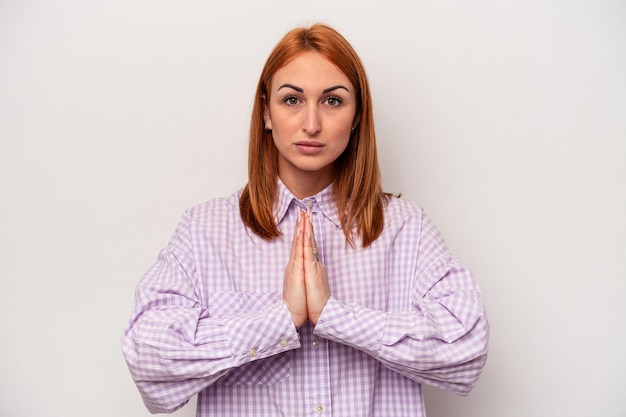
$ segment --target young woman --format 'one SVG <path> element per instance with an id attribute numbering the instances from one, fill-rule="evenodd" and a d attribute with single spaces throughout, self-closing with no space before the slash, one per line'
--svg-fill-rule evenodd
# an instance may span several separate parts
<path id="1" fill-rule="evenodd" d="M 360 59 L 347 41 L 333 29 L 320 24 L 292 30 L 278 43 L 266 62 L 257 89 L 250 130 L 248 185 L 228 198 L 209 201 L 185 212 L 171 241 L 138 285 L 134 311 L 121 343 L 129 368 L 150 412 L 174 412 L 198 392 L 197 416 L 423 416 L 422 382 L 467 395 L 477 380 L 486 360 L 488 329 L 479 289 L 470 271 L 449 254 L 441 237 L 419 206 L 384 193 L 381 188 L 369 85 Z"/>

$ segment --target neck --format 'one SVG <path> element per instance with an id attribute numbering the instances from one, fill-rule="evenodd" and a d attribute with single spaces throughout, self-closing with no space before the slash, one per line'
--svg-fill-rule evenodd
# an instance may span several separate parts
<path id="1" fill-rule="evenodd" d="M 303 199 L 309 197 L 318 193 L 327 187 L 332 181 L 332 175 L 319 175 L 319 173 L 311 173 L 311 175 L 301 175 L 297 177 L 286 175 L 283 173 L 279 173 L 279 177 L 284 184 L 290 191 L 295 196 L 299 199 Z"/>

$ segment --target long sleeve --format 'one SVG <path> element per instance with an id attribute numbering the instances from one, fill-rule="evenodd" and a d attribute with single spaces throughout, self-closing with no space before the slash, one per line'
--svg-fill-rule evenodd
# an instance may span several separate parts
<path id="1" fill-rule="evenodd" d="M 170 241 L 137 285 L 133 312 L 122 339 L 122 348 L 130 372 L 150 412 L 173 412 L 198 393 L 197 415 L 233 417 L 248 415 L 267 417 L 315 415 L 339 416 L 352 415 L 425 417 L 421 382 L 466 394 L 476 381 L 486 357 L 487 323 L 482 306 L 480 291 L 471 273 L 448 253 L 442 239 L 418 205 L 393 197 L 385 208 L 385 224 L 382 234 L 369 247 L 347 245 L 331 186 L 316 195 L 300 201 L 280 182 L 274 216 L 283 234 L 272 241 L 255 236 L 242 222 L 239 211 L 240 191 L 227 198 L 210 200 L 186 211 Z M 297 330 L 282 299 L 285 269 L 288 262 L 298 210 L 310 209 L 320 258 L 328 276 L 332 296 L 315 326 L 309 323 Z"/>
<path id="2" fill-rule="evenodd" d="M 406 267 L 397 269 L 396 273 L 404 272 L 410 274 L 410 300 L 405 309 L 396 311 L 382 311 L 364 307 L 354 303 L 343 303 L 332 296 L 320 317 L 314 332 L 319 336 L 361 350 L 376 358 L 385 366 L 415 381 L 450 390 L 462 395 L 467 395 L 477 381 L 487 358 L 488 325 L 481 299 L 481 293 L 470 271 L 448 253 L 442 238 L 429 219 L 420 211 L 402 226 L 396 237 L 391 256 L 400 260 Z"/>
<path id="3" fill-rule="evenodd" d="M 279 292 L 248 293 L 233 291 L 208 292 L 199 279 L 197 248 L 192 236 L 197 233 L 190 215 L 186 214 L 166 249 L 161 252 L 157 261 L 147 272 L 137 287 L 134 309 L 122 340 L 122 349 L 132 375 L 150 412 L 172 412 L 186 403 L 193 395 L 214 383 L 231 370 L 253 361 L 258 361 L 299 347 L 298 335 Z M 228 273 L 220 270 L 217 260 L 212 268 L 206 268 L 218 283 Z M 203 248 L 204 255 L 211 256 L 211 251 Z"/>

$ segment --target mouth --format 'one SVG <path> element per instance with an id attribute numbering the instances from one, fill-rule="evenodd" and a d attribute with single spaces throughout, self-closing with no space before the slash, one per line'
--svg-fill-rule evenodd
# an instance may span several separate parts
<path id="1" fill-rule="evenodd" d="M 297 149 L 304 154 L 311 155 L 316 154 L 322 152 L 325 145 L 319 142 L 315 141 L 311 141 L 303 140 L 304 141 L 299 141 L 295 143 Z"/>

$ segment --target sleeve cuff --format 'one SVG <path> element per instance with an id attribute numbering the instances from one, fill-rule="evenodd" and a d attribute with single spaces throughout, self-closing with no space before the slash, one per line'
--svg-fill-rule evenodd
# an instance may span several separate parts
<path id="1" fill-rule="evenodd" d="M 301 347 L 298 334 L 287 308 L 281 299 L 263 311 L 246 313 L 225 319 L 224 323 L 233 353 L 233 358 L 237 367 L 251 361 L 272 356 L 279 353 Z"/>
<path id="2" fill-rule="evenodd" d="M 369 309 L 355 305 L 344 305 L 335 298 L 331 296 L 320 316 L 314 330 L 314 334 L 329 340 L 344 344 L 366 352 L 376 356 L 382 342 L 383 334 L 387 322 L 386 313 Z"/>

